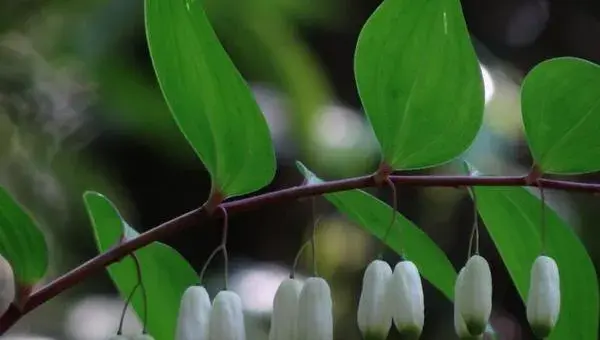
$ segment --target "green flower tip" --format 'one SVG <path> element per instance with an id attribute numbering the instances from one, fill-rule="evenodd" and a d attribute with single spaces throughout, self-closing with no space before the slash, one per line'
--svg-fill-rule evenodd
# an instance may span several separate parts
<path id="1" fill-rule="evenodd" d="M 407 326 L 402 329 L 402 331 L 399 331 L 400 335 L 400 339 L 407 340 L 415 340 L 419 339 L 422 331 L 422 329 L 418 327 L 413 327 Z"/>
<path id="2" fill-rule="evenodd" d="M 485 332 L 487 325 L 486 323 L 478 322 L 474 320 L 470 321 L 467 321 L 466 324 L 468 330 L 471 335 L 477 336 L 482 334 Z"/>
<path id="3" fill-rule="evenodd" d="M 531 328 L 536 337 L 540 339 L 544 339 L 548 337 L 549 336 L 553 329 L 553 325 L 547 324 L 549 323 L 533 323 L 535 324 L 531 324 Z"/>

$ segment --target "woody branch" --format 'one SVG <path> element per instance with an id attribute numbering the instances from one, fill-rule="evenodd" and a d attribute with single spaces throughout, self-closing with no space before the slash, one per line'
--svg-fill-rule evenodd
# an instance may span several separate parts
<path id="1" fill-rule="evenodd" d="M 380 172 L 371 175 L 307 185 L 296 186 L 229 202 L 221 202 L 210 214 L 203 207 L 195 209 L 162 224 L 141 234 L 135 238 L 118 244 L 50 282 L 31 294 L 21 308 L 12 305 L 0 319 L 0 334 L 4 333 L 22 317 L 31 311 L 68 289 L 78 284 L 90 276 L 141 248 L 153 242 L 161 240 L 167 236 L 193 226 L 197 226 L 208 218 L 222 218 L 223 211 L 232 214 L 257 208 L 272 203 L 289 201 L 319 195 L 356 189 L 360 189 L 382 185 Z M 427 187 L 506 186 L 540 187 L 577 192 L 600 193 L 600 184 L 547 179 L 536 176 L 489 176 L 485 177 L 461 176 L 421 176 L 385 175 L 396 185 Z"/>

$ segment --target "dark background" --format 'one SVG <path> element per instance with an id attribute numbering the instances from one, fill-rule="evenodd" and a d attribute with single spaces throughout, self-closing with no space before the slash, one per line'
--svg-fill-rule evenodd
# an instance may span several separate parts
<path id="1" fill-rule="evenodd" d="M 110 197 L 140 232 L 203 204 L 211 187 L 208 175 L 174 125 L 158 91 L 146 45 L 143 24 L 143 3 L 137 0 L 91 1 L 0 0 L 0 183 L 10 188 L 41 220 L 52 246 L 52 277 L 97 254 L 81 199 L 82 190 L 95 189 Z M 215 29 L 239 69 L 265 100 L 261 103 L 272 129 L 279 160 L 276 180 L 261 192 L 299 184 L 303 180 L 292 162 L 300 158 L 325 179 L 368 173 L 376 168 L 378 157 L 362 115 L 353 75 L 353 54 L 359 30 L 379 2 L 352 0 L 204 0 Z M 469 154 L 492 174 L 523 174 L 532 165 L 519 118 L 518 86 L 523 76 L 540 61 L 557 56 L 576 56 L 600 63 L 600 1 L 496 0 L 464 0 L 463 9 L 480 61 L 492 75 L 496 92 L 486 108 L 485 126 Z M 231 217 L 229 241 L 234 273 L 244 269 L 264 274 L 275 264 L 279 274 L 288 270 L 300 245 L 309 237 L 312 215 L 309 201 L 273 205 Z M 336 304 L 336 338 L 359 339 L 354 316 L 362 272 L 379 247 L 367 234 L 341 218 L 325 200 L 317 199 L 317 214 L 328 217 L 320 229 L 318 260 L 321 273 L 331 282 Z M 472 219 L 472 204 L 462 189 L 420 189 L 400 187 L 399 210 L 425 230 L 445 250 L 457 268 L 464 262 Z M 33 313 L 19 324 L 14 333 L 27 331 L 57 338 L 99 339 L 115 328 L 110 322 L 98 322 L 96 333 L 77 330 L 72 312 L 85 307 L 97 321 L 117 306 L 91 297 L 113 298 L 115 289 L 104 273 Z M 490 239 L 484 234 L 481 247 L 494 269 L 495 301 L 492 323 L 502 339 L 532 339 L 524 315 L 524 308 Z M 594 200 L 584 195 L 549 195 L 562 214 L 576 217 L 575 227 L 598 265 L 598 233 L 595 224 Z M 220 240 L 220 226 L 204 225 L 164 241 L 178 249 L 198 269 Z M 430 286 L 426 287 L 428 317 L 423 339 L 453 339 L 452 305 Z M 338 141 L 328 141 L 312 121 L 326 116 L 349 129 Z M 263 336 L 268 318 L 261 314 L 253 324 Z M 214 265 L 215 289 L 219 289 L 219 258 Z M 307 255 L 299 271 L 310 274 L 310 259 Z M 373 191 L 389 202 L 390 192 L 381 190 Z M 393 254 L 385 255 L 391 263 L 399 259 Z M 592 181 L 598 176 L 590 175 L 582 179 Z"/>

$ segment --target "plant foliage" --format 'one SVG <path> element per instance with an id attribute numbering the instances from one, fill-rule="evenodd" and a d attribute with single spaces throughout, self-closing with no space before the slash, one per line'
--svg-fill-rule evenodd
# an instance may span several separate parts
<path id="1" fill-rule="evenodd" d="M 427 168 L 446 163 L 459 156 L 471 145 L 482 123 L 484 95 L 480 71 L 458 0 L 421 1 L 384 0 L 364 26 L 357 43 L 354 69 L 360 97 L 381 148 L 382 162 L 396 170 Z M 276 162 L 267 123 L 245 81 L 227 55 L 205 14 L 202 0 L 145 0 L 145 17 L 147 40 L 158 82 L 175 121 L 210 174 L 217 201 L 253 192 L 269 184 L 274 177 Z M 541 201 L 524 187 L 476 187 L 473 192 L 479 212 L 522 298 L 526 298 L 530 269 L 535 257 L 544 251 L 557 261 L 561 274 L 562 312 L 551 339 L 597 339 L 599 315 L 598 280 L 592 261 L 572 229 L 549 207 L 542 208 Z M 537 171 L 565 175 L 600 171 L 600 140 L 596 134 L 600 124 L 600 66 L 575 58 L 557 58 L 541 63 L 528 74 L 522 86 L 522 111 L 525 131 Z M 443 251 L 421 230 L 397 211 L 390 232 L 391 207 L 360 189 L 323 195 L 342 213 L 396 251 L 417 264 L 422 275 L 452 300 L 456 272 Z M 195 271 L 177 252 L 164 244 L 153 243 L 135 252 L 141 266 L 142 281 L 147 293 L 147 306 L 139 290 L 132 303 L 138 315 L 147 319 L 147 327 L 157 340 L 172 340 L 182 291 L 197 280 Z M 10 261 L 19 284 L 32 286 L 45 275 L 48 264 L 47 247 L 43 235 L 32 218 L 4 189 L 0 188 L 0 253 Z M 84 198 L 100 253 L 139 236 L 123 219 L 113 204 L 100 193 L 86 191 Z M 138 281 L 138 272 L 130 256 L 108 267 L 108 272 L 123 296 L 129 295 Z M 309 186 L 325 183 L 300 163 L 299 167 Z"/>

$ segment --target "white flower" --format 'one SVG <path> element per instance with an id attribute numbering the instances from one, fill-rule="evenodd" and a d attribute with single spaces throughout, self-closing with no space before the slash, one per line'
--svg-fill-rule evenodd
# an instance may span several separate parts
<path id="1" fill-rule="evenodd" d="M 459 287 L 461 286 L 464 275 L 464 266 L 459 272 L 456 280 L 454 292 L 455 299 L 454 304 L 454 325 L 455 331 L 458 337 L 462 339 L 470 335 L 468 331 L 465 323 L 460 313 L 460 306 L 459 308 L 460 299 L 457 298 L 458 294 Z"/>
<path id="2" fill-rule="evenodd" d="M 392 321 L 392 317 L 389 308 L 384 308 L 387 304 L 385 303 L 388 298 L 387 294 L 388 285 L 392 275 L 392 270 L 387 262 L 379 260 L 375 260 L 369 264 L 364 273 L 362 289 L 358 307 L 358 317 L 357 315 L 358 326 L 364 338 L 373 339 L 386 339 L 390 329 Z"/>
<path id="3" fill-rule="evenodd" d="M 298 326 L 298 340 L 333 340 L 333 314 L 330 287 L 324 279 L 317 277 L 312 277 L 307 279 L 300 294 L 299 303 Z"/>
<path id="4" fill-rule="evenodd" d="M 475 337 L 471 336 L 463 319 L 460 313 L 459 308 L 459 299 L 456 299 L 458 288 L 461 284 L 461 282 L 464 276 L 464 266 L 460 271 L 457 278 L 454 292 L 455 296 L 454 309 L 454 326 L 457 336 L 461 339 L 481 339 L 484 337 L 481 335 Z"/>
<path id="5" fill-rule="evenodd" d="M 182 297 L 178 316 L 175 340 L 209 340 L 209 321 L 211 309 L 211 304 L 209 296 L 205 288 L 201 286 L 191 286 L 187 288 Z"/>
<path id="6" fill-rule="evenodd" d="M 478 255 L 473 255 L 467 262 L 464 268 L 464 272 L 461 281 L 457 280 L 456 294 L 455 298 L 458 310 L 469 332 L 473 336 L 477 336 L 482 334 L 485 330 L 491 313 L 492 305 L 492 282 L 490 269 L 486 260 L 482 257 Z"/>
<path id="7" fill-rule="evenodd" d="M 111 336 L 108 340 L 128 340 L 130 339 L 126 336 L 122 335 L 115 335 Z"/>
<path id="8" fill-rule="evenodd" d="M 556 324 L 560 310 L 560 280 L 558 267 L 556 263 L 552 258 L 545 256 L 540 256 L 536 258 L 531 270 L 530 283 L 527 304 L 527 317 L 532 329 L 538 338 L 546 338 L 550 333 Z"/>
<path id="9" fill-rule="evenodd" d="M 285 279 L 280 285 L 274 297 L 273 310 L 271 317 L 271 326 L 269 336 L 269 340 L 296 340 L 297 336 L 297 324 L 300 293 L 302 289 L 302 283 L 295 279 Z"/>
<path id="10" fill-rule="evenodd" d="M 413 262 L 409 261 L 401 261 L 395 266 L 393 274 L 388 287 L 388 307 L 391 311 L 394 323 L 399 333 L 409 338 L 418 338 L 422 331 L 424 323 L 424 297 L 421 278 L 417 268 Z"/>
<path id="11" fill-rule="evenodd" d="M 210 340 L 246 340 L 244 318 L 241 299 L 235 292 L 225 290 L 219 292 L 213 301 L 213 305 L 210 317 L 210 326 L 209 328 Z"/>
<path id="12" fill-rule="evenodd" d="M 13 301 L 15 297 L 15 287 L 14 276 L 12 268 L 9 262 L 0 254 L 0 315 L 4 314 L 10 305 Z"/>

